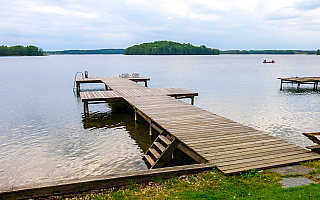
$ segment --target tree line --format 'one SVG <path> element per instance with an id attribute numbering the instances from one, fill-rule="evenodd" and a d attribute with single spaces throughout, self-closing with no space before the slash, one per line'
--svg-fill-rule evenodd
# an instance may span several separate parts
<path id="1" fill-rule="evenodd" d="M 12 46 L 10 47 L 2 45 L 1 47 L 0 45 L 0 56 L 43 56 L 44 54 L 43 49 L 35 46 L 31 45 L 25 47 L 21 45 Z"/>
<path id="2" fill-rule="evenodd" d="M 320 55 L 320 49 L 318 49 L 316 53 L 318 55 Z"/>
<path id="3" fill-rule="evenodd" d="M 154 41 L 156 42 L 146 43 L 132 46 L 125 49 L 125 54 L 128 55 L 218 55 L 220 51 L 218 49 L 214 49 L 206 47 L 205 45 L 201 45 L 200 47 L 195 46 L 189 43 L 188 44 L 169 41 Z"/>
<path id="4" fill-rule="evenodd" d="M 55 51 L 47 51 L 44 53 L 51 54 L 83 54 L 124 54 L 125 50 L 123 49 L 98 49 L 94 50 L 71 50 Z"/>
<path id="5" fill-rule="evenodd" d="M 221 54 L 314 54 L 318 53 L 319 49 L 317 52 L 312 50 L 311 51 L 303 50 L 224 50 L 226 51 L 221 51 Z"/>

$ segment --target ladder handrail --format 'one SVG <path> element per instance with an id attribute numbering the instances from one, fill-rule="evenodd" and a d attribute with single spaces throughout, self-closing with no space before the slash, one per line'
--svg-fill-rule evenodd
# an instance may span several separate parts
<path id="1" fill-rule="evenodd" d="M 76 82 L 77 74 L 81 74 L 80 73 L 82 74 L 82 78 L 84 78 L 83 72 L 76 72 L 74 81 L 73 90 L 73 91 L 77 88 L 75 86 Z"/>

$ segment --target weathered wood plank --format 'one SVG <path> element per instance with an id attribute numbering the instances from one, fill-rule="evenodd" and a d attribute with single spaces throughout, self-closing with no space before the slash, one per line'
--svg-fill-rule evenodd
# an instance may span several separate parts
<path id="1" fill-rule="evenodd" d="M 242 172 L 246 170 L 255 169 L 259 170 L 262 169 L 279 166 L 291 164 L 295 164 L 297 163 L 306 161 L 319 159 L 319 155 L 313 155 L 300 154 L 296 155 L 289 155 L 285 157 L 279 158 L 270 159 L 261 161 L 245 163 L 240 165 L 234 165 L 223 167 L 218 167 L 226 174 L 228 174 Z"/>
<path id="2" fill-rule="evenodd" d="M 228 162 L 219 162 L 217 163 L 218 167 L 222 169 L 229 168 L 231 167 L 229 166 L 236 167 L 234 166 L 238 167 L 243 165 L 247 165 L 247 163 L 256 162 L 262 161 L 261 162 L 273 159 L 277 160 L 277 159 L 281 160 L 283 158 L 287 158 L 288 156 L 292 156 L 296 155 L 299 156 L 299 155 L 303 156 L 307 156 L 307 154 L 305 151 L 299 150 L 295 150 L 297 151 L 293 151 L 276 154 L 271 154 L 264 156 L 259 156 L 252 158 L 245 159 L 235 160 Z"/>

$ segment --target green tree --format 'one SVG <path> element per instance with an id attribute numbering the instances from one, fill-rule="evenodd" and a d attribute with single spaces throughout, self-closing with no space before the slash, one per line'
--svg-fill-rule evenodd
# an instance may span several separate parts
<path id="1" fill-rule="evenodd" d="M 317 55 L 320 55 L 320 50 L 319 48 L 316 52 Z"/>
<path id="2" fill-rule="evenodd" d="M 26 47 L 22 46 L 23 45 L 19 45 L 8 47 L 3 45 L 1 46 L 0 47 L 0 56 L 40 56 L 44 55 L 44 53 L 42 49 L 32 45 L 30 45 Z"/>
<path id="3" fill-rule="evenodd" d="M 30 45 L 26 47 L 27 49 L 27 55 L 30 56 L 34 56 L 38 55 L 38 51 L 39 51 L 38 47 L 31 45 Z"/>
<path id="4" fill-rule="evenodd" d="M 9 54 L 9 48 L 6 46 L 2 45 L 1 47 L 0 45 L 0 56 L 8 56 Z"/>
<path id="5" fill-rule="evenodd" d="M 177 42 L 165 41 L 157 41 L 149 43 L 144 43 L 139 45 L 135 45 L 127 48 L 126 50 L 125 48 L 125 54 L 128 55 L 217 55 L 221 52 L 217 49 L 214 49 L 208 48 L 204 45 L 199 46 L 201 47 L 194 46 L 190 43 L 186 44 L 182 44 Z"/>
<path id="6" fill-rule="evenodd" d="M 21 45 L 16 45 L 18 46 L 14 46 L 10 47 L 10 49 L 11 55 L 16 56 L 25 56 L 27 53 L 26 48 Z"/>

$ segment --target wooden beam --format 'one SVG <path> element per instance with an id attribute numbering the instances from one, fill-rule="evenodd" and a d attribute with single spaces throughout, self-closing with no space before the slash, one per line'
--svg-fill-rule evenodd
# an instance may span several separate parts
<path id="1" fill-rule="evenodd" d="M 205 159 L 199 154 L 184 144 L 185 143 L 180 142 L 177 147 L 180 150 L 192 158 L 196 161 L 200 163 L 206 163 L 209 162 Z"/>
<path id="2" fill-rule="evenodd" d="M 59 181 L 43 184 L 35 184 L 27 185 L 20 187 L 4 188 L 0 188 L 0 199 L 24 199 L 40 197 L 47 197 L 53 195 L 58 195 L 72 193 L 76 193 L 100 189 L 105 189 L 113 187 L 117 187 L 130 184 L 131 182 L 137 183 L 141 183 L 145 182 L 152 181 L 156 178 L 167 179 L 177 176 L 188 174 L 196 173 L 200 172 L 204 170 L 210 170 L 216 166 L 213 164 L 210 163 L 206 164 L 197 164 L 171 167 L 154 169 L 135 172 L 131 172 L 116 174 L 92 177 L 88 178 L 70 180 L 66 181 Z"/>
<path id="3" fill-rule="evenodd" d="M 320 135 L 320 133 L 319 132 L 316 132 L 312 133 L 303 133 L 303 135 L 305 135 L 309 139 L 315 143 L 320 145 L 320 140 L 314 135 Z"/>
<path id="4" fill-rule="evenodd" d="M 164 131 L 164 130 L 160 128 L 156 125 L 153 123 L 151 123 L 151 127 L 155 129 L 156 131 L 160 133 Z"/>
<path id="5" fill-rule="evenodd" d="M 134 108 L 138 114 L 148 122 L 151 123 L 151 119 L 142 112 L 139 110 L 135 108 Z"/>

